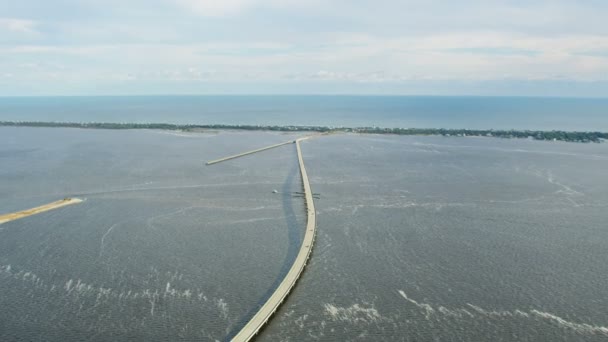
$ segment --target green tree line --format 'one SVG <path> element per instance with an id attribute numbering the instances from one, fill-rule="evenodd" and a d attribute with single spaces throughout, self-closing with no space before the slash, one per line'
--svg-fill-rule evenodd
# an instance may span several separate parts
<path id="1" fill-rule="evenodd" d="M 344 132 L 372 134 L 417 135 L 466 136 L 481 136 L 505 138 L 524 138 L 538 140 L 577 142 L 594 142 L 598 143 L 608 139 L 608 132 L 581 132 L 559 131 L 515 130 L 481 130 L 459 129 L 411 128 L 396 128 L 362 127 L 352 128 L 346 127 L 306 126 L 249 125 L 234 125 L 218 124 L 202 125 L 158 123 L 100 123 L 94 122 L 88 123 L 66 122 L 11 121 L 0 121 L 0 126 L 37 127 L 59 127 L 89 129 L 149 129 L 183 131 L 188 132 L 204 130 L 239 130 L 272 131 L 292 132 L 296 131 L 328 133 L 335 132 Z"/>

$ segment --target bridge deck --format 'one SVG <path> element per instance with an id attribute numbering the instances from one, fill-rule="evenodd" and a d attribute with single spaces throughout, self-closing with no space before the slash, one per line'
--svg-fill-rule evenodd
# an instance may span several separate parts
<path id="1" fill-rule="evenodd" d="M 307 222 L 305 235 L 300 249 L 290 269 L 287 274 L 266 302 L 261 307 L 258 311 L 236 335 L 231 340 L 235 342 L 244 342 L 252 339 L 276 311 L 283 302 L 295 285 L 303 271 L 310 256 L 314 243 L 316 231 L 316 220 L 314 203 L 309 181 L 303 159 L 300 145 L 300 141 L 307 139 L 309 137 L 304 137 L 296 140 L 283 143 L 229 157 L 208 162 L 207 165 L 215 164 L 219 162 L 262 151 L 295 142 L 300 170 L 307 214 Z"/>
<path id="2" fill-rule="evenodd" d="M 269 146 L 254 150 L 238 154 L 215 160 L 210 161 L 206 163 L 206 165 L 210 165 L 237 158 L 263 151 L 289 144 L 295 143 L 295 141 L 288 141 L 286 142 L 285 142 Z"/>
<path id="3" fill-rule="evenodd" d="M 291 268 L 281 283 L 267 301 L 256 314 L 241 330 L 232 340 L 233 342 L 249 341 L 257 334 L 262 327 L 270 318 L 282 303 L 295 285 L 305 267 L 313 247 L 316 230 L 316 222 L 315 209 L 311 190 L 300 147 L 299 138 L 296 143 L 298 158 L 302 179 L 307 212 L 307 223 L 305 235 L 299 252 Z"/>

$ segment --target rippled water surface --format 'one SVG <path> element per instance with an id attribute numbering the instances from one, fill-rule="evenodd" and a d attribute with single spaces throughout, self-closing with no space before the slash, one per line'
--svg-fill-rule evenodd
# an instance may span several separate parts
<path id="1" fill-rule="evenodd" d="M 318 234 L 313 256 L 298 286 L 259 337 L 260 341 L 328 340 L 333 341 L 484 341 L 605 341 L 608 337 L 608 213 L 608 145 L 540 142 L 483 138 L 408 137 L 365 135 L 332 135 L 301 143 L 313 191 L 317 192 Z M 294 138 L 294 134 L 215 132 L 189 134 L 148 131 L 111 131 L 68 129 L 0 128 L 0 212 L 21 210 L 69 196 L 87 198 L 83 203 L 0 225 L 0 340 L 226 340 L 238 329 L 272 291 L 297 252 L 305 224 L 303 200 L 290 195 L 301 187 L 294 146 L 290 145 L 210 167 L 204 166 L 204 161 Z"/>

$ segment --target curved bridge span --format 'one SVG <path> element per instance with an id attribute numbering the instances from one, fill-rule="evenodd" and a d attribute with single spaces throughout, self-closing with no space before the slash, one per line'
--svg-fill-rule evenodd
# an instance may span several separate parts
<path id="1" fill-rule="evenodd" d="M 292 265 L 287 274 L 269 298 L 252 318 L 247 323 L 232 339 L 233 342 L 241 342 L 250 341 L 261 329 L 269 320 L 283 302 L 297 282 L 305 267 L 312 251 L 316 232 L 316 218 L 313 197 L 303 159 L 300 145 L 300 141 L 307 139 L 307 136 L 296 140 L 259 149 L 234 156 L 207 163 L 208 165 L 261 151 L 291 143 L 296 143 L 297 154 L 300 170 L 307 214 L 307 221 L 305 235 L 300 249 Z"/>

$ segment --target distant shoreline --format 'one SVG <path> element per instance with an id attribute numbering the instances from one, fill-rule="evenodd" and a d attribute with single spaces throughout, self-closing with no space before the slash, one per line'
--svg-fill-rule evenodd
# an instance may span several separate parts
<path id="1" fill-rule="evenodd" d="M 149 129 L 188 132 L 198 132 L 206 130 L 238 130 L 261 131 L 296 132 L 344 133 L 379 134 L 406 135 L 420 135 L 463 136 L 477 136 L 486 137 L 530 139 L 545 141 L 558 141 L 588 143 L 600 143 L 608 139 L 608 132 L 553 131 L 525 130 L 442 129 L 432 128 L 392 128 L 370 127 L 337 127 L 315 126 L 237 125 L 215 124 L 204 125 L 184 124 L 150 123 L 87 123 L 65 122 L 44 122 L 32 121 L 28 122 L 12 121 L 0 121 L 0 126 L 11 127 L 51 127 L 93 129 Z"/>

